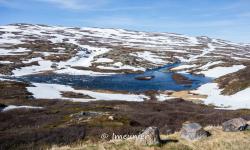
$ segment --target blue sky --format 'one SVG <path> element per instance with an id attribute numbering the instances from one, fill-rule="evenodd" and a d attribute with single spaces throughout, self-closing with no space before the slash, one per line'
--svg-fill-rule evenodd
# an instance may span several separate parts
<path id="1" fill-rule="evenodd" d="M 0 0 L 0 24 L 2 25 L 19 22 L 30 23 L 35 23 L 53 25 L 89 27 L 121 28 L 144 31 L 167 32 L 179 33 L 196 36 L 205 35 L 212 37 L 224 39 L 239 42 L 245 42 L 250 43 L 250 0 Z"/>

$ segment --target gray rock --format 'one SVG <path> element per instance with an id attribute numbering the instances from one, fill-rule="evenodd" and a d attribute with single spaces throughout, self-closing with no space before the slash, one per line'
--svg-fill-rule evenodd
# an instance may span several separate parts
<path id="1" fill-rule="evenodd" d="M 210 134 L 208 132 L 204 130 L 200 124 L 196 123 L 186 123 L 188 124 L 183 124 L 182 128 L 180 132 L 181 133 L 181 137 L 187 140 L 198 140 L 206 137 Z"/>
<path id="2" fill-rule="evenodd" d="M 144 132 L 137 137 L 135 142 L 137 143 L 135 144 L 142 145 L 148 145 L 146 146 L 156 145 L 160 144 L 161 140 L 160 141 L 159 129 L 156 127 L 148 127 Z"/>
<path id="3" fill-rule="evenodd" d="M 229 120 L 223 123 L 222 125 L 223 131 L 230 132 L 241 131 L 246 130 L 246 129 L 248 126 L 247 121 L 241 118 L 236 118 Z"/>

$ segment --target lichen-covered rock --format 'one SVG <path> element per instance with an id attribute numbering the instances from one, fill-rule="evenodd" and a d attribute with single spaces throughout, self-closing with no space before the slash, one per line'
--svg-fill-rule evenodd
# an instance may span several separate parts
<path id="1" fill-rule="evenodd" d="M 156 127 L 148 127 L 145 131 L 136 138 L 136 144 L 141 145 L 145 145 L 149 146 L 152 145 L 156 145 L 160 144 L 161 139 L 160 141 L 159 129 Z"/>
<path id="2" fill-rule="evenodd" d="M 223 123 L 222 125 L 223 131 L 229 132 L 242 131 L 246 129 L 248 125 L 246 120 L 245 120 L 241 118 L 236 118 L 229 120 Z"/>
<path id="3" fill-rule="evenodd" d="M 204 138 L 208 136 L 208 132 L 204 130 L 200 124 L 196 123 L 185 123 L 187 124 L 183 124 L 181 131 L 181 137 L 187 140 L 198 140 Z"/>

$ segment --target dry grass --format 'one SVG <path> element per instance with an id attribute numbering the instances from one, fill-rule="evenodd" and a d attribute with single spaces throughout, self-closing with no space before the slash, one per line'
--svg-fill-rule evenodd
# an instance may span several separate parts
<path id="1" fill-rule="evenodd" d="M 197 141 L 192 142 L 184 140 L 180 138 L 179 133 L 176 133 L 168 136 L 166 137 L 172 139 L 176 139 L 179 141 L 177 145 L 184 145 L 191 149 L 196 150 L 245 150 L 250 149 L 250 142 L 249 137 L 250 139 L 250 133 L 249 131 L 239 132 L 223 132 L 221 128 L 222 127 L 214 127 L 211 126 L 204 128 L 211 133 L 211 136 L 205 139 Z M 167 149 L 170 145 L 167 144 L 163 147 Z M 173 142 L 172 144 L 171 142 L 171 146 L 174 146 Z"/>
<path id="2" fill-rule="evenodd" d="M 194 103 L 199 103 L 197 104 L 204 102 L 201 100 L 207 97 L 206 95 L 201 95 L 193 94 L 189 91 L 176 91 L 178 92 L 174 92 L 169 96 L 172 97 L 181 98 L 187 101 L 190 101 Z"/>
<path id="3" fill-rule="evenodd" d="M 160 146 L 151 146 L 151 147 L 135 145 L 133 141 L 131 140 L 119 141 L 99 142 L 94 144 L 90 142 L 85 142 L 79 145 L 76 145 L 60 147 L 55 146 L 51 149 L 54 150 L 70 150 L 68 149 L 77 150 L 83 149 L 92 150 L 118 150 L 116 149 L 123 150 L 246 150 L 250 149 L 250 131 L 238 132 L 223 132 L 221 128 L 222 127 L 214 127 L 211 126 L 204 128 L 212 134 L 211 136 L 205 139 L 191 142 L 180 138 L 180 136 L 178 132 L 170 135 L 162 135 L 161 138 L 164 139 L 172 140 L 176 140 L 179 142 L 167 142 L 167 143 Z"/>

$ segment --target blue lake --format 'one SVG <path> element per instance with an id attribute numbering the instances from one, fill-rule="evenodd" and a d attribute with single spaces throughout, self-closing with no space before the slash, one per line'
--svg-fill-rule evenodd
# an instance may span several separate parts
<path id="1" fill-rule="evenodd" d="M 159 68 L 148 70 L 141 74 L 118 74 L 106 76 L 97 76 L 75 75 L 58 74 L 44 75 L 33 75 L 16 78 L 18 80 L 29 82 L 43 83 L 58 84 L 69 85 L 75 88 L 102 90 L 128 91 L 133 92 L 141 92 L 149 90 L 173 90 L 177 91 L 184 90 L 189 90 L 194 89 L 206 83 L 211 82 L 211 79 L 200 75 L 180 74 L 191 80 L 193 84 L 179 84 L 171 77 L 174 73 L 168 70 L 169 68 L 180 65 L 177 62 L 176 64 L 172 64 L 164 66 Z M 134 78 L 141 76 L 155 76 L 150 80 L 138 80 Z"/>

